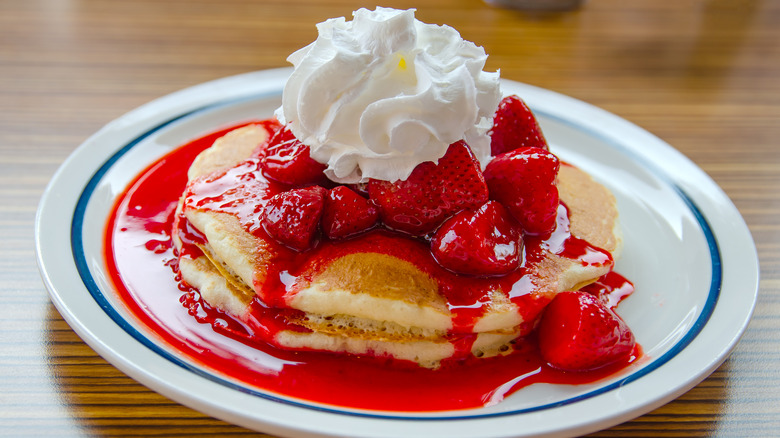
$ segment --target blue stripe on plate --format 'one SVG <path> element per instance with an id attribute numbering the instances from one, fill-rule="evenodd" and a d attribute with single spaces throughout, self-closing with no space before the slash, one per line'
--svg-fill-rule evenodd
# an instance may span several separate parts
<path id="1" fill-rule="evenodd" d="M 150 129 L 121 148 L 98 169 L 85 187 L 77 203 L 72 221 L 71 232 L 72 251 L 77 268 L 84 284 L 96 302 L 113 321 L 137 341 L 168 361 L 201 377 L 229 388 L 269 400 L 302 408 L 337 414 L 373 418 L 426 421 L 435 420 L 465 420 L 522 414 L 550 409 L 571 404 L 603 394 L 631 383 L 654 371 L 672 359 L 693 341 L 710 319 L 720 294 L 722 278 L 721 256 L 717 242 L 708 222 L 693 200 L 661 169 L 648 163 L 623 145 L 595 131 L 552 114 L 538 113 L 586 133 L 633 157 L 675 190 L 696 218 L 708 244 L 712 265 L 712 276 L 708 297 L 700 315 L 688 331 L 670 350 L 641 369 L 613 383 L 581 395 L 557 402 L 506 412 L 460 416 L 430 416 L 422 417 L 398 415 L 387 415 L 347 411 L 288 400 L 236 384 L 190 364 L 162 349 L 137 330 L 114 309 L 97 285 L 89 269 L 83 246 L 83 222 L 88 202 L 98 184 L 105 174 L 121 157 L 147 137 L 176 122 L 196 114 L 246 101 L 271 97 L 281 94 L 281 90 L 269 94 L 255 95 L 210 104 L 174 117 Z"/>

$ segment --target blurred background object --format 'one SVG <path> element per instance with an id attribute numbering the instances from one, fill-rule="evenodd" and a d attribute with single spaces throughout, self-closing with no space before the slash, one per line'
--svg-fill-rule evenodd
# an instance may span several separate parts
<path id="1" fill-rule="evenodd" d="M 533 11 L 564 11 L 578 8 L 582 4 L 583 0 L 485 0 L 486 3 L 492 6 L 513 9 Z"/>

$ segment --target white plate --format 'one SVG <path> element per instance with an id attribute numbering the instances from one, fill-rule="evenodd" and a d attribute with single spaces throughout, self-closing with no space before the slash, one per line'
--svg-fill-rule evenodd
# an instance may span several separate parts
<path id="1" fill-rule="evenodd" d="M 163 97 L 137 109 L 108 124 L 79 147 L 58 170 L 42 198 L 36 220 L 36 245 L 39 267 L 54 304 L 73 329 L 103 357 L 136 380 L 178 402 L 218 418 L 264 432 L 288 436 L 396 436 L 455 437 L 562 436 L 583 434 L 624 422 L 668 402 L 700 382 L 725 360 L 745 329 L 754 308 L 758 289 L 758 263 L 755 247 L 745 223 L 729 199 L 706 174 L 666 143 L 627 121 L 585 103 L 549 91 L 510 81 L 501 82 L 504 93 L 521 95 L 537 113 L 552 150 L 563 159 L 583 168 L 614 192 L 618 200 L 626 247 L 616 269 L 636 284 L 636 291 L 619 309 L 643 347 L 647 358 L 620 375 L 597 384 L 574 386 L 539 384 L 520 390 L 497 405 L 473 410 L 429 413 L 366 412 L 287 399 L 219 377 L 183 359 L 157 341 L 122 308 L 107 278 L 102 253 L 102 232 L 114 200 L 138 172 L 176 146 L 218 128 L 244 120 L 269 117 L 280 103 L 282 87 L 291 70 L 279 69 L 246 74 L 210 82 Z"/>

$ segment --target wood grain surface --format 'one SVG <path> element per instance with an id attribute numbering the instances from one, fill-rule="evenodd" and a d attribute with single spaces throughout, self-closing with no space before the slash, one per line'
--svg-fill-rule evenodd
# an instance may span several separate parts
<path id="1" fill-rule="evenodd" d="M 354 9 L 376 5 L 355 0 L 230 0 L 224 1 L 186 0 L 0 0 L 0 349 L 0 436 L 188 436 L 261 435 L 201 414 L 146 389 L 103 360 L 72 331 L 52 305 L 35 265 L 33 222 L 39 198 L 55 170 L 80 143 L 107 122 L 152 99 L 201 82 L 238 73 L 287 65 L 286 56 L 316 37 L 314 24 L 332 16 L 349 16 Z M 780 436 L 780 59 L 780 2 L 768 0 L 590 0 L 577 10 L 557 13 L 530 13 L 491 8 L 479 0 L 387 0 L 383 6 L 417 9 L 421 21 L 450 24 L 489 52 L 488 70 L 501 69 L 502 76 L 560 92 L 602 107 L 645 128 L 670 143 L 707 172 L 736 204 L 753 233 L 760 257 L 762 281 L 754 319 L 731 357 L 706 380 L 678 399 L 632 421 L 592 435 L 602 437 L 674 437 L 678 436 L 751 437 Z"/>

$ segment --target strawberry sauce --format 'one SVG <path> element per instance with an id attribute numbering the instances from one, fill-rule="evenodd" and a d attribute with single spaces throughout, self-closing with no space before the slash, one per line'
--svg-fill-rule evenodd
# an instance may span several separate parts
<path id="1" fill-rule="evenodd" d="M 300 254 L 281 245 L 271 245 L 276 257 L 264 283 L 253 285 L 262 300 L 254 299 L 251 320 L 243 322 L 206 304 L 197 291 L 181 283 L 171 239 L 177 201 L 186 186 L 188 167 L 199 153 L 236 126 L 207 135 L 172 151 L 142 172 L 119 198 L 107 225 L 105 255 L 109 272 L 123 302 L 144 326 L 177 355 L 214 373 L 278 395 L 343 407 L 408 412 L 466 409 L 495 404 L 509 394 L 534 383 L 584 384 L 596 381 L 619 372 L 641 355 L 639 348 L 626 362 L 589 372 L 563 372 L 550 367 L 539 357 L 530 323 L 526 329 L 530 333 L 510 356 L 485 359 L 462 358 L 469 349 L 472 336 L 467 334 L 483 311 L 489 291 L 501 287 L 522 310 L 527 321 L 534 321 L 549 300 L 544 294 L 531 293 L 533 287 L 524 268 L 503 277 L 485 278 L 458 276 L 440 267 L 432 257 L 427 240 L 410 238 L 385 229 L 376 229 L 356 238 L 337 241 L 322 240 L 311 250 Z M 396 361 L 304 351 L 283 351 L 263 341 L 284 326 L 275 307 L 338 256 L 359 251 L 377 251 L 410 261 L 439 282 L 439 290 L 446 296 L 455 315 L 454 339 L 461 357 L 445 363 L 435 371 Z M 193 186 L 191 201 L 201 208 L 235 214 L 248 232 L 267 240 L 258 218 L 263 202 L 243 202 L 247 199 L 267 199 L 285 188 L 280 184 L 267 181 L 259 170 L 258 158 L 251 158 L 240 165 Z M 562 256 L 580 260 L 584 265 L 612 263 L 608 253 L 568 234 L 568 220 L 565 205 L 558 210 L 558 230 L 548 237 L 525 240 L 526 267 L 538 261 L 544 247 Z M 590 292 L 609 299 L 612 306 L 634 290 L 629 281 L 612 272 L 593 285 Z M 196 257 L 198 248 L 186 242 L 202 242 L 204 238 L 185 221 L 178 222 L 188 252 Z M 272 121 L 265 121 L 268 130 L 278 126 Z"/>

